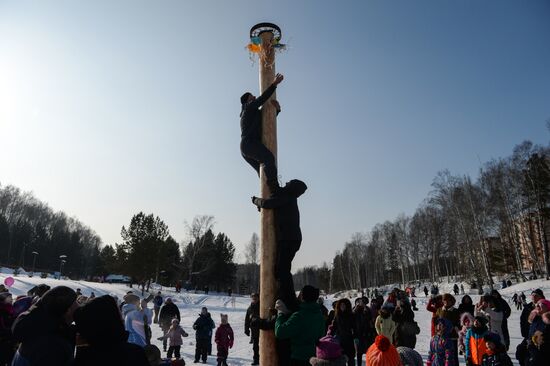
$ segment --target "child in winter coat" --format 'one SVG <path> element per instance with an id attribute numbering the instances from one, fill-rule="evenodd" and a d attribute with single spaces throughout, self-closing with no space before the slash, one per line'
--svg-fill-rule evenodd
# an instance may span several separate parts
<path id="1" fill-rule="evenodd" d="M 483 355 L 482 362 L 482 366 L 512 366 L 512 362 L 510 358 L 506 352 L 505 345 L 501 341 L 501 337 L 497 334 L 492 332 L 488 332 L 484 337 L 486 344 L 487 349 L 487 353 Z"/>
<path id="2" fill-rule="evenodd" d="M 451 333 L 453 329 L 452 323 L 447 318 L 440 318 L 436 320 L 436 333 L 432 338 L 430 344 L 430 349 L 427 362 L 427 366 L 458 366 L 454 355 L 455 351 L 454 347 L 455 347 L 454 343 L 451 339 Z"/>
<path id="3" fill-rule="evenodd" d="M 169 341 L 169 347 L 167 353 L 167 357 L 171 359 L 174 354 L 176 359 L 180 359 L 181 357 L 180 353 L 181 347 L 183 343 L 182 337 L 187 337 L 188 335 L 179 324 L 179 320 L 177 318 L 173 318 L 171 324 L 171 326 L 168 331 L 166 335 Z"/>
<path id="4" fill-rule="evenodd" d="M 527 348 L 529 353 L 526 365 L 531 366 L 540 366 L 547 365 L 550 358 L 550 313 L 546 313 L 542 315 L 543 321 L 546 325 L 543 330 L 536 330 L 531 338 L 528 342 Z"/>
<path id="5" fill-rule="evenodd" d="M 483 355 L 487 353 L 486 343 L 484 339 L 485 336 L 488 332 L 487 324 L 489 319 L 483 316 L 476 316 L 473 323 L 472 327 L 466 332 L 465 341 L 465 355 L 468 365 L 482 365 Z"/>
<path id="6" fill-rule="evenodd" d="M 459 332 L 459 348 L 460 354 L 464 354 L 465 348 L 465 337 L 467 332 L 471 327 L 473 325 L 474 317 L 468 312 L 464 312 L 466 313 L 463 313 L 460 319 L 461 329 Z"/>
<path id="7" fill-rule="evenodd" d="M 217 346 L 217 366 L 227 366 L 228 350 L 233 347 L 234 338 L 234 334 L 232 329 L 228 321 L 228 314 L 221 314 L 221 324 L 217 329 L 215 335 L 215 342 Z"/>
<path id="8" fill-rule="evenodd" d="M 396 348 L 402 363 L 402 366 L 423 366 L 423 361 L 422 357 L 418 352 L 411 348 L 401 346 Z"/>
<path id="9" fill-rule="evenodd" d="M 380 309 L 379 314 L 375 322 L 375 328 L 378 335 L 382 335 L 389 339 L 393 343 L 395 339 L 395 333 L 397 329 L 397 325 L 395 321 L 394 321 L 391 316 L 390 309 L 386 305 Z"/>
<path id="10" fill-rule="evenodd" d="M 504 316 L 503 310 L 498 307 L 498 305 L 493 297 L 489 295 L 481 297 L 480 304 L 476 305 L 476 315 L 483 315 L 489 319 L 489 330 L 494 333 L 497 333 L 504 340 L 503 324 Z"/>
<path id="11" fill-rule="evenodd" d="M 337 337 L 332 335 L 333 327 L 329 326 L 329 331 L 326 336 L 319 339 L 316 346 L 316 356 L 310 358 L 309 363 L 313 366 L 346 366 L 348 361 L 347 356 L 343 355 L 342 349 L 338 341 Z"/>
<path id="12" fill-rule="evenodd" d="M 443 306 L 443 299 L 441 295 L 433 295 L 428 302 L 427 307 L 426 307 L 428 311 L 432 312 L 431 332 L 431 336 L 435 336 L 435 323 L 438 318 L 437 311 L 437 310 Z"/>

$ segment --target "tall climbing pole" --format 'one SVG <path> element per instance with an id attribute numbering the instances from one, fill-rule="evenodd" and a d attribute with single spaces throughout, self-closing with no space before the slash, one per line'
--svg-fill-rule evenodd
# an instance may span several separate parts
<path id="1" fill-rule="evenodd" d="M 274 211 L 262 209 L 261 214 L 260 245 L 260 317 L 264 319 L 268 318 L 276 300 L 277 287 L 275 277 L 276 245 Z M 251 39 L 255 39 L 259 46 L 259 70 L 260 92 L 263 93 L 273 82 L 276 74 L 275 69 L 275 47 L 280 39 L 281 33 L 279 26 L 269 23 L 260 23 L 251 28 Z M 262 143 L 273 153 L 276 162 L 277 157 L 276 108 L 268 101 L 262 106 Z M 278 362 L 275 344 L 274 330 L 261 330 L 259 346 L 260 352 L 260 366 L 276 366 Z M 271 195 L 267 185 L 263 165 L 260 172 L 260 182 L 261 198 L 267 198 Z M 270 99 L 276 99 L 275 92 Z"/>

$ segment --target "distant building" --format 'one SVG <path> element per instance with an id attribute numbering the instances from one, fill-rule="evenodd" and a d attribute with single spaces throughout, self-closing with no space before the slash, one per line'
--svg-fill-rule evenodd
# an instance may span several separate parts
<path id="1" fill-rule="evenodd" d="M 522 218 L 516 221 L 516 228 L 520 245 L 522 271 L 544 271 L 544 263 L 542 237 L 550 238 L 550 220 L 545 220 L 544 232 L 541 232 L 538 215 L 536 213 L 532 213 L 523 216 Z"/>
<path id="2" fill-rule="evenodd" d="M 127 276 L 115 274 L 111 274 L 105 277 L 105 282 L 112 283 L 131 283 L 131 278 Z"/>

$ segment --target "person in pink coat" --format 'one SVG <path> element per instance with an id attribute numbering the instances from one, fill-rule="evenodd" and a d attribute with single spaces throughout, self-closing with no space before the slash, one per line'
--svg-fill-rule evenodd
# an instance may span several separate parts
<path id="1" fill-rule="evenodd" d="M 166 337 L 168 338 L 169 344 L 167 355 L 168 358 L 172 358 L 173 353 L 177 360 L 181 358 L 180 352 L 183 341 L 182 337 L 187 337 L 188 335 L 179 324 L 179 320 L 177 318 L 173 318 L 171 324 L 171 326 L 167 332 Z"/>
<path id="2" fill-rule="evenodd" d="M 234 334 L 232 329 L 228 321 L 228 314 L 221 314 L 221 324 L 217 329 L 215 335 L 215 342 L 217 346 L 217 366 L 227 366 L 227 362 L 228 353 L 229 349 L 233 347 L 234 338 Z"/>

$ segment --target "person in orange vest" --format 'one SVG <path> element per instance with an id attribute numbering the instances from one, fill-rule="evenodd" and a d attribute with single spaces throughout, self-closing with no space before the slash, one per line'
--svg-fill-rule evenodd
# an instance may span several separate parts
<path id="1" fill-rule="evenodd" d="M 485 316 L 478 315 L 474 319 L 473 326 L 467 331 L 464 342 L 465 342 L 465 357 L 469 366 L 478 365 L 476 366 L 482 365 L 483 357 L 488 351 L 484 337 L 488 334 L 489 331 L 487 326 L 488 320 Z"/>

